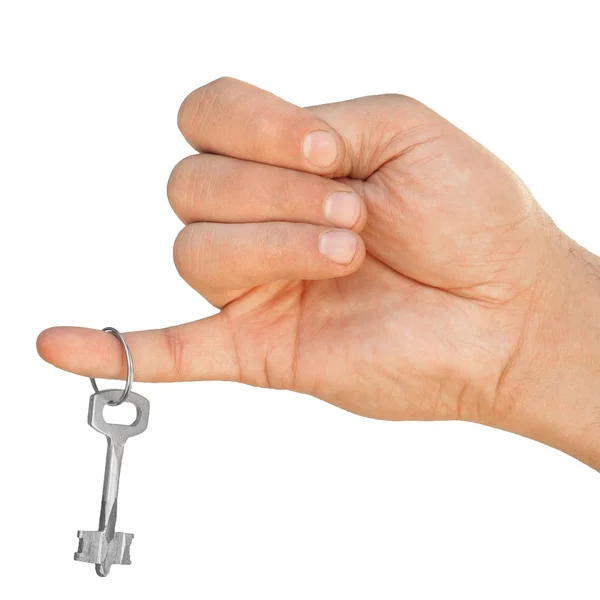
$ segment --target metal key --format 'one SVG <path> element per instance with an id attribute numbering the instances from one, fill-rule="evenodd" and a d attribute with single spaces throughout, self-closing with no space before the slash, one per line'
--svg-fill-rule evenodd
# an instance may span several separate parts
<path id="1" fill-rule="evenodd" d="M 117 501 L 120 475 L 125 443 L 129 438 L 143 433 L 147 429 L 149 414 L 149 401 L 140 395 L 130 391 L 126 398 L 122 400 L 122 390 L 106 390 L 93 394 L 90 398 L 88 421 L 89 425 L 106 436 L 108 443 L 99 526 L 99 531 L 78 531 L 79 547 L 74 556 L 75 560 L 96 564 L 96 573 L 105 578 L 113 564 L 131 564 L 130 555 L 130 546 L 134 535 L 115 531 L 117 512 Z M 132 403 L 136 407 L 137 415 L 135 421 L 130 425 L 124 425 L 107 423 L 102 415 L 105 407 L 108 403 L 116 404 L 119 400 Z"/>

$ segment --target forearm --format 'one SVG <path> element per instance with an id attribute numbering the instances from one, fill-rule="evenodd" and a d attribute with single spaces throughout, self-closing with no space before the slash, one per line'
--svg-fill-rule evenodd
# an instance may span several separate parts
<path id="1" fill-rule="evenodd" d="M 553 242 L 547 270 L 543 275 L 544 284 L 538 287 L 517 361 L 504 391 L 510 410 L 494 425 L 540 441 L 563 451 L 600 471 L 600 258 L 587 251 L 559 231 Z"/>

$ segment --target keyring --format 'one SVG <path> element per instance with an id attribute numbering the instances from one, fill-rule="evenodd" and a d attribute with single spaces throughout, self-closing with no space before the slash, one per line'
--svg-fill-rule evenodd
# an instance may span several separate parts
<path id="1" fill-rule="evenodd" d="M 133 372 L 133 362 L 130 350 L 125 340 L 119 331 L 111 327 L 105 327 L 102 331 L 110 333 L 117 337 L 123 346 L 126 355 L 127 371 L 125 387 L 121 396 L 117 401 L 107 403 L 113 406 L 117 406 L 124 402 L 129 395 L 132 386 L 134 373 Z M 95 378 L 90 378 L 91 383 L 95 393 L 101 393 L 96 383 Z"/>

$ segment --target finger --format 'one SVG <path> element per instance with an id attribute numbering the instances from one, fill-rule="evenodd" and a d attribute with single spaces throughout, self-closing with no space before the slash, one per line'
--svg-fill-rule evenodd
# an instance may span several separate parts
<path id="1" fill-rule="evenodd" d="M 156 382 L 206 380 L 217 380 L 240 381 L 240 370 L 236 358 L 236 353 L 228 327 L 220 313 L 209 318 L 171 328 L 127 333 L 123 334 L 132 354 L 134 365 L 134 376 L 136 381 Z M 98 330 L 74 327 L 53 327 L 42 332 L 37 339 L 37 351 L 43 359 L 57 367 L 83 376 L 116 379 L 124 379 L 126 374 L 125 354 L 120 343 L 114 336 Z"/>
<path id="2" fill-rule="evenodd" d="M 212 288 L 235 290 L 281 280 L 315 280 L 345 276 L 357 270 L 365 257 L 365 249 L 361 237 L 351 231 L 298 223 L 273 223 L 243 224 L 199 223 L 186 226 L 177 237 L 174 248 L 174 260 L 179 273 L 192 287 L 201 293 L 204 286 Z"/>
<path id="3" fill-rule="evenodd" d="M 225 77 L 216 80 L 192 92 L 183 102 L 178 113 L 178 123 L 181 131 L 190 144 L 198 150 L 337 178 L 344 177 L 366 179 L 382 165 L 426 137 L 436 134 L 437 129 L 451 126 L 445 119 L 417 100 L 397 94 L 383 94 L 305 108 L 298 107 L 266 91 L 239 80 Z"/>
<path id="4" fill-rule="evenodd" d="M 205 222 L 242 223 L 274 221 L 306 222 L 321 225 L 332 225 L 357 231 L 363 228 L 368 215 L 363 201 L 353 189 L 333 179 L 324 178 L 316 175 L 213 154 L 200 154 L 185 158 L 176 165 L 169 179 L 167 194 L 174 211 L 184 223 Z"/>
<path id="5" fill-rule="evenodd" d="M 203 152 L 219 154 L 324 175 L 344 176 L 347 170 L 346 150 L 343 138 L 326 122 L 310 111 L 296 106 L 266 91 L 239 80 L 222 77 L 192 92 L 183 102 L 178 114 L 178 125 L 185 138 L 195 149 Z"/>

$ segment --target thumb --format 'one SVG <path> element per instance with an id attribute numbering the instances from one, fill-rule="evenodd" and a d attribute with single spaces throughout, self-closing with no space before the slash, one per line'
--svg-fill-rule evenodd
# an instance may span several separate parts
<path id="1" fill-rule="evenodd" d="M 219 380 L 240 381 L 240 372 L 232 337 L 221 312 L 213 316 L 197 321 L 163 329 L 124 333 L 123 336 L 130 348 L 133 360 L 135 381 L 164 382 L 206 380 Z M 103 331 L 76 327 L 53 327 L 42 332 L 37 338 L 37 351 L 44 360 L 61 369 L 87 377 L 115 379 L 126 379 L 126 360 L 122 345 L 116 337 Z"/>

